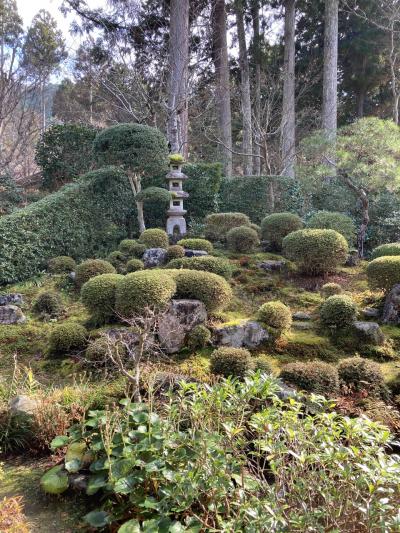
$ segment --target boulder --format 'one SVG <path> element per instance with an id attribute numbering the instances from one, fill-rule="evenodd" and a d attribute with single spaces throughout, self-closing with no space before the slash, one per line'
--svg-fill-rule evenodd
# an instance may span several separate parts
<path id="1" fill-rule="evenodd" d="M 299 311 L 292 314 L 292 317 L 294 321 L 310 321 L 312 318 L 310 314 L 305 312 Z"/>
<path id="2" fill-rule="evenodd" d="M 362 310 L 362 314 L 363 314 L 365 318 L 378 318 L 380 315 L 380 313 L 378 309 L 367 307 Z"/>
<path id="3" fill-rule="evenodd" d="M 396 325 L 400 325 L 400 284 L 396 284 L 390 292 L 386 298 L 384 307 L 382 320 L 384 324 Z"/>
<path id="4" fill-rule="evenodd" d="M 13 398 L 9 401 L 9 407 L 10 413 L 14 415 L 21 414 L 29 415 L 34 413 L 38 409 L 39 405 L 37 401 L 30 397 L 24 395 L 20 395 Z"/>
<path id="5" fill-rule="evenodd" d="M 5 305 L 0 307 L 0 324 L 4 325 L 21 324 L 26 323 L 26 318 L 19 307 L 15 305 Z"/>
<path id="6" fill-rule="evenodd" d="M 0 295 L 0 306 L 4 306 L 10 304 L 19 306 L 23 305 L 23 296 L 19 293 L 8 293 L 10 294 L 6 294 Z"/>
<path id="7" fill-rule="evenodd" d="M 158 267 L 164 265 L 167 261 L 167 250 L 160 248 L 150 248 L 145 251 L 142 260 L 144 264 L 145 268 L 151 268 Z"/>
<path id="8" fill-rule="evenodd" d="M 354 326 L 356 332 L 364 342 L 374 345 L 382 345 L 385 341 L 385 337 L 378 324 L 373 322 L 355 321 Z"/>
<path id="9" fill-rule="evenodd" d="M 163 350 L 169 354 L 173 354 L 178 352 L 184 347 L 186 335 L 196 326 L 204 323 L 207 319 L 207 313 L 205 305 L 201 302 L 197 300 L 185 299 L 172 300 L 167 310 L 164 312 L 159 321 L 158 328 L 159 341 Z"/>
<path id="10" fill-rule="evenodd" d="M 206 251 L 200 250 L 185 249 L 185 257 L 201 257 L 209 255 Z"/>
<path id="11" fill-rule="evenodd" d="M 269 337 L 268 331 L 261 326 L 258 322 L 252 321 L 246 321 L 244 320 L 238 324 L 219 327 L 213 329 L 213 344 L 217 346 L 229 346 L 237 348 L 255 348 L 261 345 L 267 341 Z"/>
<path id="12" fill-rule="evenodd" d="M 268 260 L 262 262 L 258 264 L 258 267 L 266 271 L 272 272 L 273 271 L 280 271 L 285 267 L 286 263 L 284 260 Z"/>

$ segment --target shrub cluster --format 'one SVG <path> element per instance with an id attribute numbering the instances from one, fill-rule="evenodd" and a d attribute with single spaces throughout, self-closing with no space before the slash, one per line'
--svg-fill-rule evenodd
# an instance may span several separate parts
<path id="1" fill-rule="evenodd" d="M 249 351 L 243 348 L 221 347 L 213 351 L 211 358 L 211 364 L 210 368 L 212 373 L 218 375 L 225 377 L 233 376 L 234 377 L 243 378 L 248 371 L 253 369 L 254 365 Z"/>
<path id="2" fill-rule="evenodd" d="M 75 283 L 78 288 L 80 288 L 90 279 L 96 276 L 103 274 L 111 273 L 116 273 L 116 270 L 112 264 L 107 261 L 99 259 L 89 259 L 79 264 L 76 268 L 76 272 Z"/>
<path id="3" fill-rule="evenodd" d="M 287 235 L 297 230 L 299 230 L 303 227 L 303 223 L 299 216 L 295 214 L 287 212 L 275 213 L 267 216 L 262 220 L 261 227 L 261 235 L 262 239 L 269 242 L 272 246 L 274 248 L 279 251 L 282 249 L 282 241 Z"/>
<path id="4" fill-rule="evenodd" d="M 319 211 L 310 218 L 307 224 L 308 228 L 319 229 L 332 229 L 344 236 L 350 247 L 355 245 L 356 227 L 352 219 L 348 216 L 339 212 Z"/>
<path id="5" fill-rule="evenodd" d="M 53 291 L 45 291 L 40 293 L 34 301 L 32 308 L 33 312 L 43 316 L 54 317 L 59 316 L 63 309 L 63 306 L 61 298 L 59 294 Z"/>
<path id="6" fill-rule="evenodd" d="M 257 319 L 279 335 L 285 331 L 290 329 L 292 322 L 292 315 L 290 309 L 286 305 L 279 301 L 271 301 L 263 304 L 259 309 L 257 315 Z"/>
<path id="7" fill-rule="evenodd" d="M 321 288 L 321 294 L 324 298 L 328 298 L 328 297 L 341 294 L 343 292 L 342 288 L 339 284 L 335 283 L 331 282 L 333 283 L 328 283 L 324 284 Z"/>
<path id="8" fill-rule="evenodd" d="M 333 271 L 341 264 L 346 261 L 348 254 L 348 245 L 346 239 L 340 234 L 334 230 L 314 229 L 306 229 L 292 232 L 283 239 L 283 253 L 289 259 L 296 262 L 301 270 L 308 274 L 320 274 Z"/>
<path id="9" fill-rule="evenodd" d="M 211 338 L 211 332 L 206 326 L 202 325 L 198 325 L 191 330 L 187 336 L 186 343 L 188 348 L 193 351 L 204 348 L 210 342 Z"/>
<path id="10" fill-rule="evenodd" d="M 80 325 L 80 324 L 68 322 L 54 326 L 49 337 L 49 355 L 58 355 L 69 354 L 83 350 L 85 348 L 87 341 L 87 329 Z"/>
<path id="11" fill-rule="evenodd" d="M 349 327 L 353 324 L 357 316 L 357 306 L 350 297 L 343 295 L 335 295 L 329 297 L 322 305 L 320 309 L 320 316 L 321 322 L 325 327 L 332 328 L 341 329 Z"/>
<path id="12" fill-rule="evenodd" d="M 172 261 L 170 260 L 182 258 L 185 256 L 185 250 L 183 246 L 179 245 L 173 245 L 168 247 L 167 252 L 167 261 Z"/>
<path id="13" fill-rule="evenodd" d="M 124 273 L 126 269 L 126 256 L 120 251 L 113 251 L 107 256 L 106 260 L 115 267 L 116 271 L 120 273 Z"/>
<path id="14" fill-rule="evenodd" d="M 321 394 L 335 394 L 339 389 L 339 378 L 337 369 L 332 365 L 327 363 L 315 361 L 309 362 L 300 362 L 290 363 L 284 366 L 281 371 L 280 376 L 285 382 L 306 391 Z"/>
<path id="15" fill-rule="evenodd" d="M 272 374 L 272 371 L 271 366 L 267 357 L 263 355 L 259 355 L 258 357 L 254 358 L 254 369 L 255 371 L 259 371 L 264 374 Z"/>
<path id="16" fill-rule="evenodd" d="M 396 284 L 400 283 L 400 256 L 382 256 L 384 257 L 379 257 L 370 262 L 367 267 L 367 274 L 369 285 L 374 289 L 380 289 L 389 292 Z"/>
<path id="17" fill-rule="evenodd" d="M 136 258 L 140 259 L 143 255 L 146 250 L 146 245 L 138 242 L 132 239 L 125 239 L 121 241 L 118 248 L 120 252 L 122 252 L 126 258 Z"/>
<path id="18" fill-rule="evenodd" d="M 58 256 L 49 260 L 48 265 L 48 269 L 51 273 L 56 274 L 62 274 L 71 272 L 75 270 L 76 266 L 76 262 L 72 257 L 66 256 Z"/>
<path id="19" fill-rule="evenodd" d="M 207 239 L 211 240 L 212 242 L 219 241 L 223 242 L 224 241 L 229 230 L 235 227 L 244 226 L 250 226 L 251 222 L 248 216 L 242 213 L 235 213 L 214 213 L 207 216 L 206 219 L 205 235 Z"/>
<path id="20" fill-rule="evenodd" d="M 147 229 L 140 235 L 139 239 L 139 243 L 144 244 L 148 248 L 162 248 L 167 249 L 169 246 L 169 238 L 167 234 L 164 230 L 157 228 L 153 228 L 151 229 Z"/>
<path id="21" fill-rule="evenodd" d="M 112 273 L 95 276 L 90 279 L 82 286 L 81 293 L 82 302 L 91 314 L 93 322 L 97 325 L 101 325 L 108 322 L 114 315 L 115 309 L 115 298 L 117 285 L 124 277 L 118 274 Z"/>
<path id="22" fill-rule="evenodd" d="M 227 244 L 229 249 L 235 252 L 244 253 L 249 253 L 253 252 L 255 248 L 259 243 L 259 237 L 257 232 L 253 228 L 246 226 L 240 226 L 230 229 L 226 236 Z"/>
<path id="23" fill-rule="evenodd" d="M 186 257 L 172 260 L 167 266 L 171 269 L 187 269 L 211 272 L 228 279 L 232 276 L 232 267 L 229 261 L 224 258 L 208 256 L 204 256 L 202 257 Z"/>
<path id="24" fill-rule="evenodd" d="M 400 243 L 398 242 L 393 242 L 395 243 L 390 243 L 381 245 L 377 247 L 372 251 L 371 258 L 373 260 L 379 257 L 388 256 L 399 256 L 400 254 Z"/>
<path id="25" fill-rule="evenodd" d="M 211 242 L 206 239 L 196 238 L 185 238 L 178 241 L 178 245 L 184 248 L 188 249 L 205 251 L 209 254 L 211 254 L 213 250 L 213 246 Z"/>
<path id="26" fill-rule="evenodd" d="M 343 383 L 352 389 L 358 391 L 366 389 L 373 391 L 377 391 L 384 385 L 384 378 L 379 364 L 361 357 L 350 357 L 352 358 L 343 359 L 338 366 L 338 374 Z"/>
<path id="27" fill-rule="evenodd" d="M 139 259 L 130 259 L 126 264 L 126 272 L 129 273 L 130 273 L 145 269 L 144 268 L 144 262 Z"/>

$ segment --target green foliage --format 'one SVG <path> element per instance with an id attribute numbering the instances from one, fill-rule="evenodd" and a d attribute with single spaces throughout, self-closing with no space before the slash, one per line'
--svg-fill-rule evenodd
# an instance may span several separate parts
<path id="1" fill-rule="evenodd" d="M 332 296 L 339 295 L 343 292 L 343 291 L 342 287 L 337 283 L 332 282 L 324 284 L 321 288 L 321 293 L 324 298 L 328 298 Z"/>
<path id="2" fill-rule="evenodd" d="M 17 185 L 14 179 L 7 173 L 2 173 L 0 176 L 0 215 L 10 214 L 14 209 L 20 205 L 23 199 L 21 193 L 21 189 Z"/>
<path id="3" fill-rule="evenodd" d="M 164 230 L 156 228 L 147 229 L 140 235 L 139 239 L 139 243 L 144 244 L 148 248 L 162 248 L 167 249 L 169 245 L 169 239 L 167 234 Z"/>
<path id="4" fill-rule="evenodd" d="M 126 264 L 126 271 L 127 273 L 131 273 L 145 269 L 144 268 L 144 262 L 139 259 L 130 259 Z"/>
<path id="5" fill-rule="evenodd" d="M 385 292 L 389 292 L 394 286 L 400 282 L 400 256 L 382 256 L 384 257 L 379 257 L 370 262 L 367 267 L 367 275 L 369 284 L 371 288 L 384 290 Z"/>
<path id="6" fill-rule="evenodd" d="M 343 383 L 352 389 L 358 391 L 362 390 L 377 391 L 381 389 L 384 383 L 384 379 L 379 364 L 367 359 L 359 357 L 350 357 L 352 358 L 343 359 L 338 366 L 338 374 Z"/>
<path id="7" fill-rule="evenodd" d="M 146 245 L 138 242 L 132 239 L 125 239 L 120 242 L 118 249 L 128 258 L 136 258 L 141 259 L 146 249 Z"/>
<path id="8" fill-rule="evenodd" d="M 44 189 L 55 190 L 66 183 L 74 180 L 79 176 L 87 172 L 93 168 L 93 141 L 97 133 L 96 129 L 88 125 L 82 124 L 54 124 L 45 131 L 37 145 L 36 149 L 35 160 L 42 172 L 43 184 Z"/>
<path id="9" fill-rule="evenodd" d="M 277 213 L 269 215 L 262 220 L 261 225 L 261 235 L 262 239 L 267 241 L 278 251 L 282 249 L 282 241 L 287 235 L 302 228 L 303 223 L 299 216 L 295 214 L 287 212 Z"/>
<path id="10" fill-rule="evenodd" d="M 319 274 L 334 271 L 338 266 L 346 261 L 348 253 L 348 246 L 347 242 L 343 236 L 334 230 L 314 229 L 306 229 L 296 231 L 286 236 L 283 241 L 283 253 L 289 259 L 296 262 L 302 271 L 307 274 Z"/>
<path id="11" fill-rule="evenodd" d="M 205 239 L 195 238 L 184 238 L 179 241 L 178 244 L 179 245 L 186 249 L 201 250 L 206 252 L 210 255 L 213 251 L 213 246 L 211 242 Z"/>
<path id="12" fill-rule="evenodd" d="M 204 271 L 213 273 L 223 277 L 226 279 L 230 279 L 232 275 L 232 264 L 226 259 L 221 257 L 202 256 L 204 257 L 184 257 L 179 259 L 175 259 L 169 262 L 166 268 L 173 269 L 186 269 Z"/>
<path id="13" fill-rule="evenodd" d="M 302 390 L 322 394 L 334 394 L 338 392 L 339 388 L 339 381 L 338 372 L 334 365 L 317 361 L 301 362 L 290 363 L 284 366 L 280 374 L 281 379 L 287 383 L 295 386 Z"/>
<path id="14" fill-rule="evenodd" d="M 235 252 L 244 253 L 252 253 L 259 244 L 259 237 L 257 231 L 247 226 L 240 226 L 230 229 L 226 235 L 227 244 L 229 249 Z"/>
<path id="15" fill-rule="evenodd" d="M 110 263 L 116 269 L 118 273 L 124 273 L 126 268 L 126 256 L 120 251 L 113 251 L 106 257 L 106 261 Z"/>
<path id="16" fill-rule="evenodd" d="M 81 351 L 85 348 L 87 341 L 87 330 L 79 324 L 71 322 L 66 322 L 55 326 L 54 326 L 51 331 L 49 338 L 49 355 L 60 355 L 69 354 Z"/>
<path id="17" fill-rule="evenodd" d="M 211 332 L 206 326 L 202 325 L 197 325 L 191 330 L 187 336 L 186 343 L 189 349 L 193 351 L 203 348 L 207 346 L 211 339 Z"/>
<path id="18" fill-rule="evenodd" d="M 254 370 L 257 371 L 261 372 L 263 374 L 272 374 L 272 371 L 271 366 L 267 357 L 263 355 L 261 355 L 254 358 Z"/>
<path id="19" fill-rule="evenodd" d="M 254 230 L 254 232 L 255 230 L 257 234 L 260 238 L 261 236 L 261 226 L 257 225 L 258 224 L 251 223 L 250 226 L 250 228 Z"/>
<path id="20" fill-rule="evenodd" d="M 62 465 L 57 465 L 45 473 L 40 480 L 40 484 L 43 491 L 49 494 L 56 495 L 61 494 L 68 489 L 69 485 L 68 473 Z"/>
<path id="21" fill-rule="evenodd" d="M 124 279 L 122 275 L 111 273 L 107 273 L 93 277 L 83 284 L 81 291 L 81 298 L 83 303 L 91 314 L 93 323 L 100 325 L 106 323 L 115 316 L 115 307 L 116 289 L 119 282 Z"/>
<path id="22" fill-rule="evenodd" d="M 191 218 L 197 220 L 203 220 L 207 215 L 216 211 L 218 206 L 218 195 L 220 188 L 222 176 L 222 167 L 220 163 L 206 164 L 200 162 L 195 164 L 185 164 L 182 171 L 189 177 L 185 182 L 184 187 L 185 191 L 189 193 L 189 197 L 185 202 L 186 207 Z"/>
<path id="23" fill-rule="evenodd" d="M 143 314 L 147 308 L 161 311 L 166 307 L 176 291 L 176 284 L 170 275 L 159 270 L 133 272 L 127 275 L 119 282 L 116 291 L 116 310 L 119 315 L 127 318 L 131 316 Z"/>
<path id="24" fill-rule="evenodd" d="M 58 256 L 53 258 L 48 261 L 48 271 L 54 274 L 59 274 L 68 273 L 74 271 L 76 267 L 76 262 L 72 257 L 66 256 Z"/>
<path id="25" fill-rule="evenodd" d="M 156 202 L 165 204 L 169 202 L 171 198 L 171 193 L 164 188 L 152 186 L 153 187 L 148 187 L 140 192 L 135 196 L 135 200 L 141 202 Z"/>
<path id="26" fill-rule="evenodd" d="M 116 272 L 116 271 L 113 265 L 107 261 L 99 259 L 88 259 L 77 266 L 75 271 L 76 275 L 75 279 L 75 283 L 78 288 L 80 288 L 90 279 L 96 276 L 103 274 L 112 274 Z"/>
<path id="27" fill-rule="evenodd" d="M 224 377 L 227 377 L 231 376 L 243 379 L 247 372 L 253 369 L 254 367 L 250 352 L 246 349 L 229 347 L 221 347 L 213 351 L 211 358 L 211 364 L 210 369 L 213 374 L 220 375 Z"/>
<path id="28" fill-rule="evenodd" d="M 289 330 L 292 323 L 292 315 L 290 309 L 286 305 L 279 301 L 272 301 L 262 304 L 257 313 L 257 319 L 279 335 L 285 331 Z"/>
<path id="29" fill-rule="evenodd" d="M 350 246 L 354 246 L 356 234 L 356 227 L 352 219 L 344 213 L 325 211 L 320 211 L 316 213 L 308 220 L 307 227 L 317 229 L 332 229 L 344 236 Z"/>
<path id="30" fill-rule="evenodd" d="M 322 305 L 320 311 L 320 316 L 321 322 L 325 327 L 337 329 L 342 329 L 350 327 L 356 319 L 357 313 L 357 306 L 350 297 L 343 295 L 335 295 L 327 298 L 327 299 Z"/>
<path id="31" fill-rule="evenodd" d="M 400 254 L 400 243 L 398 242 L 393 242 L 395 243 L 384 244 L 377 247 L 372 251 L 371 258 L 373 260 L 379 257 L 388 256 L 399 256 Z"/>
<path id="32" fill-rule="evenodd" d="M 62 300 L 59 294 L 53 291 L 44 291 L 39 294 L 33 302 L 32 311 L 42 316 L 51 317 L 55 317 L 59 316 L 63 308 Z"/>
<path id="33" fill-rule="evenodd" d="M 169 154 L 169 162 L 174 165 L 180 165 L 184 163 L 185 161 L 184 157 L 180 154 L 179 153 Z"/>
<path id="34" fill-rule="evenodd" d="M 167 261 L 172 261 L 170 260 L 182 258 L 185 256 L 185 250 L 183 246 L 179 245 L 173 245 L 168 247 L 167 252 Z"/>
<path id="35" fill-rule="evenodd" d="M 224 241 L 229 230 L 235 227 L 242 226 L 250 226 L 250 220 L 248 216 L 242 213 L 232 212 L 228 212 L 226 213 L 214 213 L 207 216 L 206 218 L 205 237 L 211 241 Z"/>

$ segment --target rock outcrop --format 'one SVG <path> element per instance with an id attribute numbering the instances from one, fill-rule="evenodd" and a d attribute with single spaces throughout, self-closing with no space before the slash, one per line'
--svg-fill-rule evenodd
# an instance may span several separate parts
<path id="1" fill-rule="evenodd" d="M 384 324 L 395 325 L 400 325 L 400 284 L 396 284 L 390 292 L 386 298 L 384 307 L 382 320 Z"/>
<path id="2" fill-rule="evenodd" d="M 269 339 L 269 332 L 261 326 L 262 325 L 255 321 L 248 321 L 244 320 L 238 324 L 218 327 L 213 329 L 213 344 L 216 346 L 229 346 L 239 348 L 256 348 L 264 343 Z"/>
<path id="3" fill-rule="evenodd" d="M 145 268 L 153 268 L 161 266 L 167 263 L 167 250 L 160 248 L 150 248 L 144 252 L 143 258 L 142 258 Z"/>
<path id="4" fill-rule="evenodd" d="M 354 327 L 361 340 L 369 344 L 375 345 L 379 346 L 384 344 L 385 340 L 385 337 L 378 324 L 374 322 L 369 322 L 357 321 L 354 323 Z"/>
<path id="5" fill-rule="evenodd" d="M 0 307 L 0 324 L 5 325 L 22 324 L 26 322 L 26 318 L 19 307 L 15 305 L 4 305 Z"/>

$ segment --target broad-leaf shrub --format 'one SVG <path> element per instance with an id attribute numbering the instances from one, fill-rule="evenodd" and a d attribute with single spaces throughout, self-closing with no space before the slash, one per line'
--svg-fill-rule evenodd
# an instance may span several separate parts
<path id="1" fill-rule="evenodd" d="M 227 245 L 229 249 L 235 252 L 244 253 L 249 253 L 253 252 L 255 248 L 259 245 L 259 237 L 257 231 L 250 227 L 246 226 L 239 226 L 228 231 L 227 236 L 226 234 Z"/>
<path id="2" fill-rule="evenodd" d="M 225 241 L 226 235 L 230 229 L 240 226 L 250 226 L 251 222 L 248 216 L 242 213 L 231 212 L 233 213 L 214 213 L 207 216 L 206 221 L 205 234 L 206 238 L 213 242 L 216 241 Z"/>
<path id="3" fill-rule="evenodd" d="M 370 262 L 367 267 L 367 272 L 368 282 L 371 288 L 376 289 L 380 289 L 388 293 L 396 284 L 400 283 L 400 256 L 382 256 L 384 257 L 379 257 Z"/>
<path id="4" fill-rule="evenodd" d="M 81 288 L 81 296 L 82 302 L 91 314 L 91 319 L 95 324 L 100 325 L 106 323 L 115 316 L 115 307 L 116 289 L 119 282 L 124 279 L 122 275 L 110 273 L 96 276 L 88 280 Z"/>
<path id="5" fill-rule="evenodd" d="M 393 243 L 383 244 L 375 248 L 372 252 L 371 256 L 371 260 L 373 260 L 379 257 L 388 256 L 399 256 L 400 254 L 400 244 L 399 242 L 395 242 Z"/>
<path id="6" fill-rule="evenodd" d="M 99 259 L 88 259 L 80 264 L 76 267 L 75 276 L 75 283 L 78 288 L 80 288 L 90 279 L 96 276 L 103 274 L 116 274 L 116 269 L 112 264 L 107 261 Z"/>
<path id="7" fill-rule="evenodd" d="M 167 249 L 169 245 L 169 239 L 167 234 L 164 230 L 155 228 L 145 230 L 140 236 L 139 239 L 139 243 L 144 244 L 148 248 L 162 248 Z"/>
<path id="8" fill-rule="evenodd" d="M 317 361 L 299 362 L 290 363 L 284 366 L 281 371 L 280 376 L 282 380 L 289 384 L 297 387 L 302 390 L 327 395 L 337 393 L 339 389 L 339 381 L 338 372 L 334 365 Z"/>
<path id="9" fill-rule="evenodd" d="M 327 211 L 319 211 L 310 217 L 307 223 L 307 227 L 317 229 L 332 229 L 344 236 L 350 246 L 354 247 L 357 229 L 352 219 L 344 213 Z"/>
<path id="10" fill-rule="evenodd" d="M 276 250 L 280 251 L 282 248 L 282 241 L 287 235 L 297 230 L 299 230 L 303 227 L 303 223 L 299 216 L 295 214 L 287 212 L 276 213 L 266 216 L 261 223 L 261 235 L 262 239 L 269 242 Z"/>
<path id="11" fill-rule="evenodd" d="M 166 268 L 175 269 L 187 269 L 211 272 L 227 279 L 231 278 L 232 274 L 232 265 L 227 259 L 220 257 L 205 256 L 203 257 L 186 257 L 170 261 Z"/>
<path id="12" fill-rule="evenodd" d="M 325 327 L 339 329 L 350 327 L 356 319 L 357 315 L 357 306 L 349 296 L 343 295 L 335 295 L 329 297 L 322 305 L 320 309 L 320 316 L 321 322 Z"/>
<path id="13" fill-rule="evenodd" d="M 210 255 L 213 251 L 213 246 L 211 242 L 206 239 L 196 238 L 185 238 L 178 241 L 178 245 L 182 246 L 184 248 L 188 249 L 205 251 Z"/>

